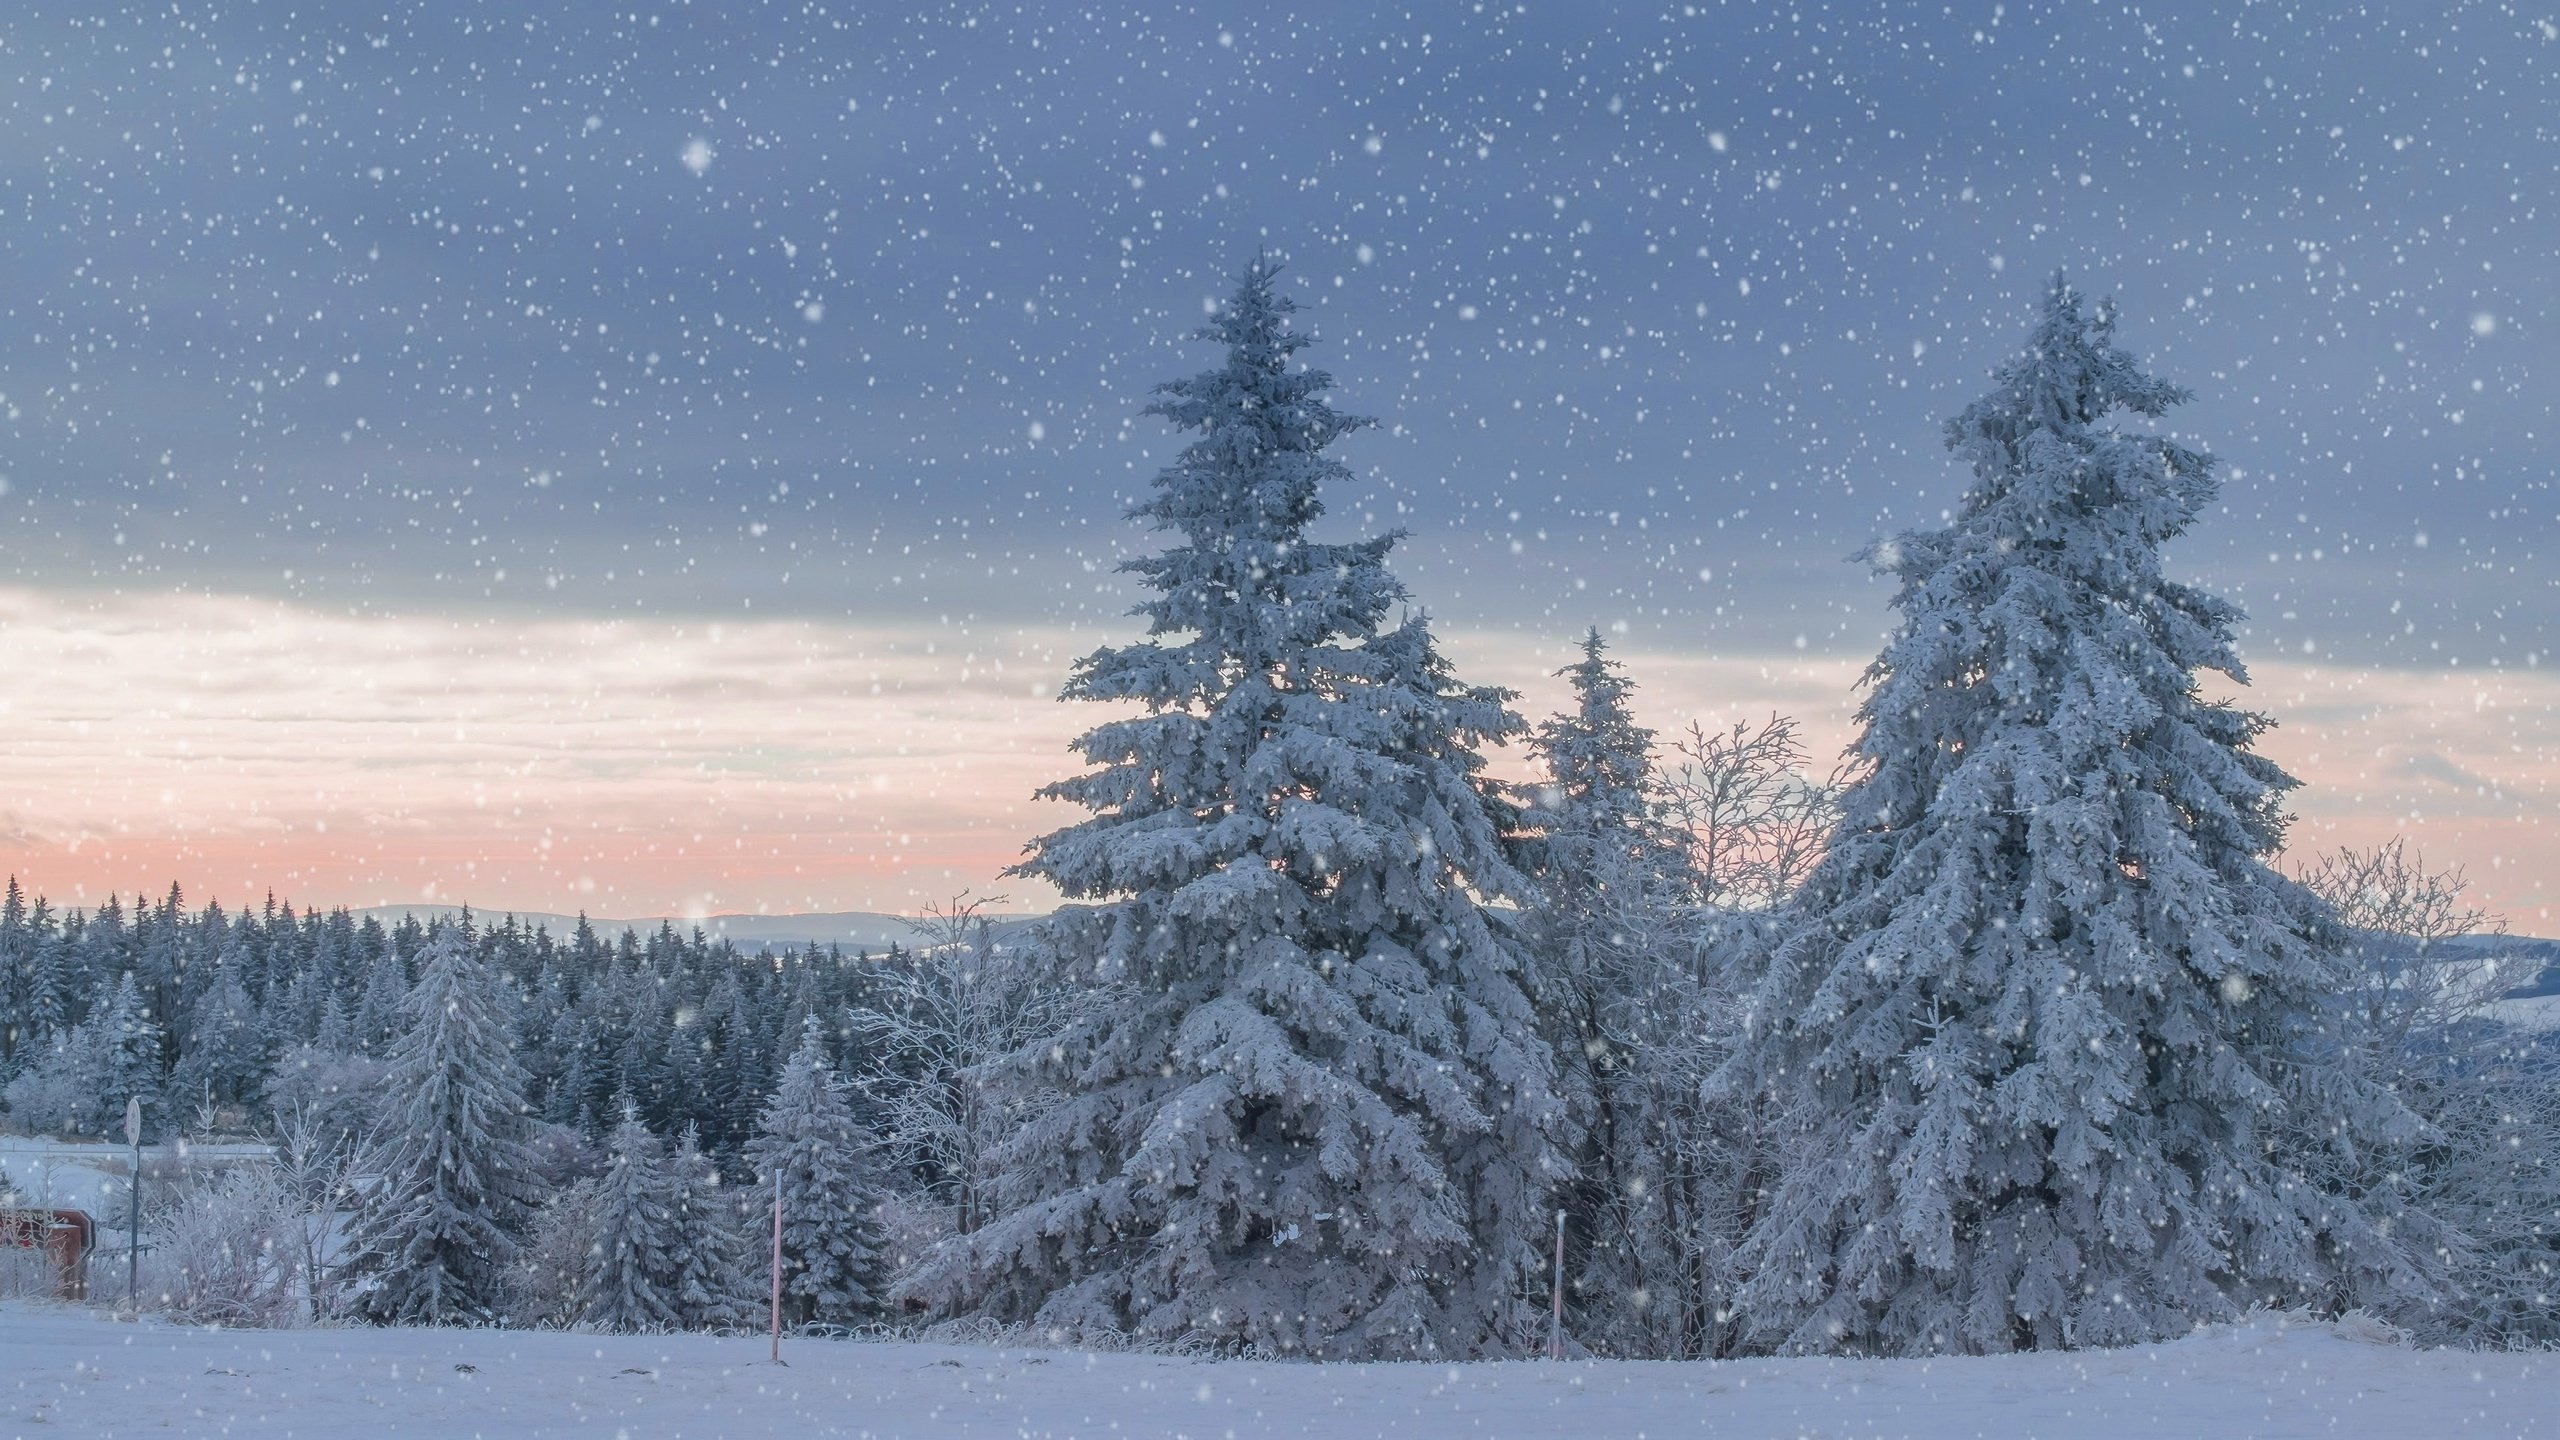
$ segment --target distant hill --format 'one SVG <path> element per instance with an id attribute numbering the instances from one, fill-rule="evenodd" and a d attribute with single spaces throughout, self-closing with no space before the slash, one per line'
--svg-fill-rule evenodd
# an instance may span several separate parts
<path id="1" fill-rule="evenodd" d="M 2560 941 L 2522 936 L 2470 936 L 2449 943 L 2449 947 L 2464 953 L 2492 955 L 2502 960 L 2501 973 L 2514 973 L 2519 983 L 2506 994 L 2515 999 L 2543 996 L 2560 996 Z"/>
<path id="2" fill-rule="evenodd" d="M 868 912 L 829 912 L 782 915 L 731 914 L 700 917 L 587 918 L 590 926 L 600 935 L 612 939 L 628 928 L 646 936 L 668 923 L 681 935 L 698 928 L 715 941 L 724 938 L 745 950 L 837 945 L 848 951 L 884 951 L 892 943 L 911 946 L 917 938 L 911 917 Z M 473 907 L 475 921 L 494 924 L 512 912 L 521 926 L 545 928 L 557 939 L 575 932 L 577 916 L 525 911 L 510 912 Z M 411 915 L 427 923 L 460 915 L 462 906 L 421 904 L 371 907 L 354 910 L 358 918 L 373 917 L 388 927 Z M 988 916 L 1000 935 L 1039 917 L 1012 914 Z"/>

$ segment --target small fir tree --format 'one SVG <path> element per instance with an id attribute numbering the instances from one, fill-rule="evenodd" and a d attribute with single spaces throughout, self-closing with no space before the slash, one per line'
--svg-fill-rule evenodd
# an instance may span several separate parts
<path id="1" fill-rule="evenodd" d="M 156 1133 L 163 1117 L 159 1115 L 162 1034 L 131 971 L 124 971 L 107 997 L 94 1009 L 88 1035 L 94 1050 L 102 1129 L 119 1124 L 131 1099 L 142 1101 L 146 1132 Z"/>
<path id="2" fill-rule="evenodd" d="M 680 1323 L 691 1329 L 723 1329 L 747 1324 L 755 1317 L 763 1296 L 760 1284 L 768 1262 L 750 1193 L 723 1184 L 715 1164 L 701 1151 L 695 1127 L 687 1126 L 672 1162 L 674 1220 L 677 1238 L 675 1301 Z"/>
<path id="3" fill-rule="evenodd" d="M 805 1016 L 802 1037 L 761 1117 L 760 1132 L 746 1149 L 768 1194 L 778 1182 L 783 1209 L 784 1317 L 791 1323 L 855 1323 L 874 1317 L 881 1299 L 879 1189 L 870 1154 L 874 1143 L 858 1124 L 830 1068 L 817 1018 Z"/>
<path id="4" fill-rule="evenodd" d="M 183 1109 L 209 1099 L 216 1104 L 244 1104 L 255 1100 L 268 1065 L 259 1014 L 235 975 L 226 969 L 197 999 L 182 1037 L 181 1057 L 169 1084 L 176 1104 Z"/>
<path id="5" fill-rule="evenodd" d="M 74 1023 L 74 1004 L 78 989 L 75 957 L 52 920 L 46 899 L 37 897 L 28 921 L 29 951 L 25 1007 L 22 1018 L 23 1032 L 27 1040 L 41 1042 L 55 1039 Z"/>
<path id="6" fill-rule="evenodd" d="M 582 1322 L 611 1332 L 644 1332 L 675 1328 L 681 1321 L 679 1302 L 685 1245 L 678 1217 L 680 1187 L 661 1141 L 649 1132 L 628 1102 L 610 1139 L 607 1169 L 592 1198 L 589 1262 L 579 1290 L 578 1315 Z"/>
<path id="7" fill-rule="evenodd" d="M 0 1082 L 14 1075 L 22 1063 L 22 1055 L 41 1034 L 33 1025 L 33 1001 L 36 937 L 29 924 L 29 912 L 16 875 L 8 876 L 4 892 L 0 892 Z"/>
<path id="8" fill-rule="evenodd" d="M 1571 706 L 1537 726 L 1529 745 L 1542 777 L 1526 789 L 1539 901 L 1531 916 L 1541 1016 L 1567 1101 L 1577 1174 L 1558 1200 L 1568 1215 L 1569 1325 L 1583 1345 L 1605 1353 L 1692 1356 L 1717 1350 L 1724 1330 L 1714 1319 L 1718 1270 L 1701 1243 L 1715 1240 L 1737 1176 L 1725 1138 L 1704 1121 L 1695 1096 L 1696 1056 L 1710 1029 L 1701 955 L 1707 941 L 1700 884 L 1684 834 L 1666 818 L 1652 732 L 1633 717 L 1633 686 L 1595 628 L 1583 639 L 1580 659 L 1558 673 L 1571 684 Z"/>

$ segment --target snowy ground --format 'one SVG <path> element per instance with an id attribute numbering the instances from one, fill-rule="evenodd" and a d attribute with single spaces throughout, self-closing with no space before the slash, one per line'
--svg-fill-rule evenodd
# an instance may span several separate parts
<path id="1" fill-rule="evenodd" d="M 88 1310 L 15 1301 L 0 1304 L 0 1437 L 130 1436 L 407 1437 L 877 1437 L 1141 1437 L 1447 1440 L 1481 1437 L 1711 1437 L 1738 1440 L 2175 1437 L 2179 1440 L 2308 1437 L 2549 1437 L 2560 1422 L 2560 1356 L 2416 1352 L 2349 1339 L 2327 1326 L 2268 1321 L 2138 1350 L 1968 1360 L 1317 1366 L 892 1343 L 786 1341 L 787 1369 L 767 1365 L 763 1340 L 420 1330 L 216 1331 L 111 1320 Z"/>

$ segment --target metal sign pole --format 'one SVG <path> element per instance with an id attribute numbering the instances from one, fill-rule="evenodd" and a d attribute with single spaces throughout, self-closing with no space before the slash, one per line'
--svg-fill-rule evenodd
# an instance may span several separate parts
<path id="1" fill-rule="evenodd" d="M 776 1364 L 780 1363 L 779 1351 L 783 1218 L 782 1193 L 783 1167 L 777 1164 L 775 1173 L 770 1297 L 771 1357 Z"/>
<path id="2" fill-rule="evenodd" d="M 1564 1249 L 1566 1213 L 1560 1208 L 1556 1213 L 1556 1230 L 1551 1315 L 1551 1327 L 1548 1346 L 1548 1355 L 1551 1360 L 1563 1359 L 1561 1322 L 1564 1281 Z"/>
<path id="3" fill-rule="evenodd" d="M 139 1097 L 129 1097 L 125 1118 L 125 1133 L 132 1150 L 132 1171 L 129 1195 L 128 1308 L 138 1313 L 138 1270 L 140 1215 L 139 1190 L 142 1165 L 141 1136 L 141 1106 Z"/>

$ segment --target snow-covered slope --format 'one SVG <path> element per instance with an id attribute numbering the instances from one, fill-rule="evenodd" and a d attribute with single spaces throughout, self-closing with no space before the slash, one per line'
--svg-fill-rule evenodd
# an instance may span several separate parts
<path id="1" fill-rule="evenodd" d="M 441 1330 L 218 1331 L 115 1322 L 85 1310 L 16 1302 L 0 1306 L 0 1437 L 239 1435 L 407 1440 L 411 1437 L 874 1437 L 1144 1437 L 1456 1440 L 1460 1437 L 1713 1437 L 1724 1440 L 2174 1437 L 2255 1440 L 2283 1437 L 2547 1437 L 2560 1396 L 2560 1356 L 2418 1352 L 2353 1340 L 2333 1327 L 2272 1319 L 2139 1349 L 1958 1360 L 1316 1366 L 896 1343 L 786 1341 L 787 1369 L 766 1364 L 764 1340 Z"/>

